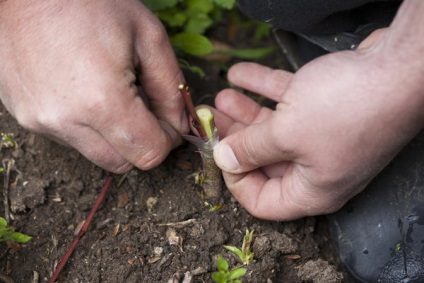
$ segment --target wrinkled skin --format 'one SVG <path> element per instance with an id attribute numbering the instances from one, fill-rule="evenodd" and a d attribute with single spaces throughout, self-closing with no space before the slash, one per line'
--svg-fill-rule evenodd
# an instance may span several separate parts
<path id="1" fill-rule="evenodd" d="M 222 141 L 215 147 L 214 158 L 221 169 L 228 188 L 236 199 L 253 215 L 260 218 L 279 220 L 289 220 L 311 215 L 318 215 L 336 211 L 353 196 L 362 190 L 423 127 L 424 93 L 423 89 L 424 71 L 422 60 L 424 53 L 424 30 L 420 13 L 424 11 L 424 4 L 419 1 L 406 1 L 393 24 L 383 36 L 381 31 L 370 36 L 357 51 L 344 51 L 323 56 L 307 64 L 294 74 L 281 70 L 275 70 L 252 63 L 237 64 L 230 69 L 228 77 L 233 84 L 271 99 L 277 102 L 276 110 L 262 108 L 253 101 L 234 89 L 223 90 L 216 98 L 216 120 Z"/>
<path id="2" fill-rule="evenodd" d="M 142 169 L 149 169 L 159 164 L 175 146 L 181 142 L 180 134 L 188 131 L 183 102 L 176 87 L 184 80 L 164 29 L 159 21 L 137 0 L 31 1 L 0 1 L 0 60 L 2 64 L 0 71 L 0 96 L 7 109 L 25 128 L 45 135 L 61 143 L 74 147 L 94 163 L 110 171 L 120 173 L 127 171 L 134 165 Z"/>

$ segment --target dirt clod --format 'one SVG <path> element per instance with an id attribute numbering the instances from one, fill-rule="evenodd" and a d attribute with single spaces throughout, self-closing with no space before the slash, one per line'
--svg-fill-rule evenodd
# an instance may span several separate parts
<path id="1" fill-rule="evenodd" d="M 322 259 L 312 260 L 308 261 L 300 267 L 297 273 L 300 279 L 307 281 L 311 281 L 315 283 L 339 283 L 343 281 L 343 276 L 341 273 L 337 272 L 335 267 Z"/>

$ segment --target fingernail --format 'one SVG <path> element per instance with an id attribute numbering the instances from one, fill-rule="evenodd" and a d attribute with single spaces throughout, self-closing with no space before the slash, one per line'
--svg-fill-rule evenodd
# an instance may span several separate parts
<path id="1" fill-rule="evenodd" d="M 214 149 L 214 154 L 215 160 L 220 166 L 224 171 L 233 172 L 237 171 L 240 169 L 240 165 L 233 151 L 229 145 L 225 144 L 218 144 Z"/>

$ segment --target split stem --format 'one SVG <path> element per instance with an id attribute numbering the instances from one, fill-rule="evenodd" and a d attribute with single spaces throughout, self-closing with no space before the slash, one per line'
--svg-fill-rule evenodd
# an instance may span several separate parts
<path id="1" fill-rule="evenodd" d="M 190 116 L 192 120 L 193 127 L 197 130 L 199 135 L 202 139 L 207 140 L 207 135 L 201 124 L 192 101 L 191 94 L 191 90 L 189 86 L 185 84 L 180 84 L 178 87 L 184 99 L 185 104 Z"/>

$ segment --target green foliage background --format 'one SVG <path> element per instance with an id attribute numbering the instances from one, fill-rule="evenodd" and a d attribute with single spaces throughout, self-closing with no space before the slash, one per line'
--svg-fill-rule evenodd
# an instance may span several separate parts
<path id="1" fill-rule="evenodd" d="M 207 29 L 211 27 L 221 19 L 223 11 L 233 9 L 237 0 L 141 0 L 152 12 L 154 12 L 167 28 L 172 43 L 174 47 L 192 55 L 204 55 L 212 52 L 213 48 L 211 43 L 207 37 L 203 36 Z"/>
<path id="2" fill-rule="evenodd" d="M 215 52 L 212 43 L 205 35 L 206 31 L 217 23 L 223 18 L 223 14 L 234 9 L 236 5 L 236 0 L 141 0 L 162 22 L 167 29 L 172 44 L 177 51 L 181 51 L 187 54 L 198 56 L 205 55 L 213 52 L 218 53 L 222 53 L 243 59 L 256 59 L 264 57 L 274 52 L 275 48 L 237 49 Z M 255 22 L 256 28 L 255 37 L 265 36 L 269 33 L 271 29 L 269 25 Z"/>

